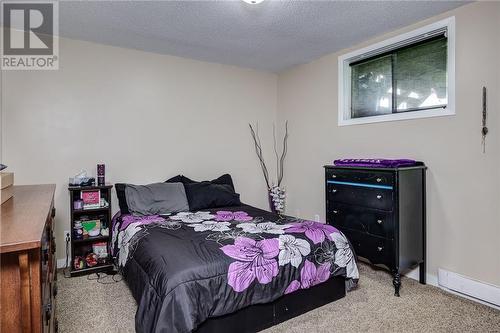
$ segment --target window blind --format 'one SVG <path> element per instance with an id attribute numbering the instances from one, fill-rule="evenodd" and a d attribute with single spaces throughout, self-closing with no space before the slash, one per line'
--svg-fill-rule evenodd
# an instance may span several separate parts
<path id="1" fill-rule="evenodd" d="M 407 47 L 411 47 L 419 44 L 427 42 L 433 39 L 447 38 L 447 27 L 443 27 L 438 29 L 398 42 L 363 54 L 352 58 L 348 59 L 349 66 L 353 66 L 369 60 L 389 54 L 397 50 L 403 49 Z"/>

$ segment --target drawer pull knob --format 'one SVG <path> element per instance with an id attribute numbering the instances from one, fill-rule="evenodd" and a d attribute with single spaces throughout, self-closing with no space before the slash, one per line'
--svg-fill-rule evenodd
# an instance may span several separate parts
<path id="1" fill-rule="evenodd" d="M 383 221 L 380 219 L 378 219 L 377 222 L 379 225 L 382 224 Z"/>
<path id="2" fill-rule="evenodd" d="M 52 316 L 52 308 L 51 303 L 48 303 L 45 307 L 45 314 L 46 324 L 48 325 Z"/>
<path id="3" fill-rule="evenodd" d="M 382 194 L 381 196 L 380 194 L 375 197 L 380 200 L 382 198 Z"/>
<path id="4" fill-rule="evenodd" d="M 338 177 L 334 174 L 333 173 L 331 177 L 333 178 L 335 178 Z"/>
<path id="5" fill-rule="evenodd" d="M 381 246 L 377 247 L 378 252 L 381 252 L 383 249 L 383 247 L 379 247 Z"/>
<path id="6" fill-rule="evenodd" d="M 334 210 L 333 213 L 336 214 L 339 212 L 336 210 Z"/>
<path id="7" fill-rule="evenodd" d="M 382 180 L 381 178 L 377 178 L 376 180 L 379 184 Z"/>
<path id="8" fill-rule="evenodd" d="M 336 193 L 337 191 L 337 189 L 332 189 L 332 193 Z"/>

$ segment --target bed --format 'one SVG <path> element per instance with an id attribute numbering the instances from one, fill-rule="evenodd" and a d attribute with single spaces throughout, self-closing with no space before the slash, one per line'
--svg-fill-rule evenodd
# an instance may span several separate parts
<path id="1" fill-rule="evenodd" d="M 113 219 L 112 230 L 112 254 L 138 305 L 136 316 L 136 332 L 252 332 L 260 330 L 345 296 L 346 291 L 355 287 L 358 279 L 358 271 L 351 246 L 343 234 L 330 225 L 277 215 L 246 205 L 242 205 L 195 212 L 183 212 L 166 216 L 155 215 L 139 216 L 118 213 Z"/>

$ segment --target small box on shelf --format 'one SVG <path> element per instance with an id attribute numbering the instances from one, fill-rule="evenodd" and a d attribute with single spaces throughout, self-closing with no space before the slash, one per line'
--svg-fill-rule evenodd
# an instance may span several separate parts
<path id="1" fill-rule="evenodd" d="M 11 198 L 12 198 L 13 194 L 14 174 L 15 173 L 9 172 L 0 172 L 0 204 L 2 204 Z"/>

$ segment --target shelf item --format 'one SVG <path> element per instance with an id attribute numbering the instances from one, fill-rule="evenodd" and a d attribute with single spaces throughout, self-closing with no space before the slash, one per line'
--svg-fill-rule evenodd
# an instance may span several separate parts
<path id="1" fill-rule="evenodd" d="M 4 188 L 12 186 L 14 183 L 14 173 L 10 172 L 0 172 L 0 189 L 4 189 Z"/>
<path id="2" fill-rule="evenodd" d="M 103 186 L 69 186 L 70 202 L 71 255 L 72 260 L 70 275 L 73 276 L 89 274 L 98 272 L 109 271 L 113 269 L 112 261 L 107 249 L 109 248 L 111 239 L 109 235 L 110 225 L 112 217 L 111 202 L 111 193 L 112 185 L 105 185 Z M 95 204 L 99 203 L 101 206 L 89 209 L 75 209 L 79 204 L 74 203 L 82 200 L 82 207 L 86 204 Z M 106 202 L 106 206 L 102 207 L 102 202 Z M 92 258 L 97 260 L 97 265 L 92 265 L 96 262 Z"/>
<path id="3" fill-rule="evenodd" d="M 91 209 L 102 208 L 101 205 L 101 190 L 99 189 L 96 189 L 92 190 L 81 190 L 80 193 L 80 198 L 83 202 L 83 208 L 84 210 Z"/>
<path id="4" fill-rule="evenodd" d="M 13 183 L 14 185 L 14 173 L 10 172 L 0 172 L 0 204 L 2 204 L 11 198 L 12 198 L 14 190 Z"/>

